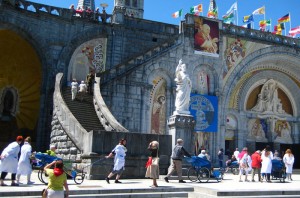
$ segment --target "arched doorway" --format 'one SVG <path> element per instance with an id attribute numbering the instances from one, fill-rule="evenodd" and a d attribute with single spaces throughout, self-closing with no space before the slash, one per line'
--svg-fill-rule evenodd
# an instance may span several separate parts
<path id="1" fill-rule="evenodd" d="M 14 141 L 17 135 L 31 136 L 34 143 L 36 135 L 36 129 L 40 108 L 40 95 L 42 75 L 41 63 L 36 52 L 30 44 L 16 33 L 10 30 L 2 29 L 0 32 L 0 42 L 3 47 L 0 48 L 0 96 L 0 150 L 2 150 L 6 145 L 12 141 Z"/>

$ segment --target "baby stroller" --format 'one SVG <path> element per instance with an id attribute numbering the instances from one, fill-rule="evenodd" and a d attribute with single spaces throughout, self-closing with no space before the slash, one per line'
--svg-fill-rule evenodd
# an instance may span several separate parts
<path id="1" fill-rule="evenodd" d="M 281 183 L 282 182 L 285 182 L 286 177 L 285 168 L 284 164 L 282 160 L 274 160 L 276 159 L 272 160 L 272 166 L 271 175 L 272 179 L 276 180 L 279 179 Z"/>
<path id="2" fill-rule="evenodd" d="M 193 182 L 195 182 L 199 180 L 199 182 L 208 182 L 210 179 L 214 179 L 218 181 L 218 182 L 222 180 L 223 178 L 223 172 L 222 172 L 218 170 L 213 170 L 211 164 L 211 162 L 206 159 L 200 158 L 202 157 L 193 156 L 190 158 L 187 157 L 185 158 L 187 162 L 191 163 L 192 167 L 191 166 L 188 170 L 188 178 Z"/>

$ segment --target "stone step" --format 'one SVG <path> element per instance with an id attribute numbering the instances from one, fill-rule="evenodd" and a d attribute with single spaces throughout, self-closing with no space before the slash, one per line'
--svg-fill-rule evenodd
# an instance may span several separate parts
<path id="1" fill-rule="evenodd" d="M 73 101 L 71 99 L 71 88 L 69 87 L 63 87 L 62 92 L 63 98 L 67 105 L 69 109 L 76 118 L 81 125 L 88 131 L 95 130 L 104 130 L 104 128 L 99 120 L 99 119 L 95 111 L 93 103 L 93 95 L 87 94 L 84 95 L 84 99 L 85 100 L 81 101 L 77 99 Z"/>
<path id="2" fill-rule="evenodd" d="M 269 197 L 276 198 L 299 198 L 300 196 L 298 195 L 266 195 L 246 196 L 248 195 L 238 196 L 231 195 L 225 196 L 221 196 L 209 194 L 202 193 L 196 192 L 190 192 L 189 194 L 188 192 L 188 197 L 191 198 L 200 198 L 198 197 L 205 198 L 271 198 Z"/>
<path id="3" fill-rule="evenodd" d="M 182 188 L 159 188 L 151 189 L 153 188 L 139 189 L 121 189 L 99 190 L 71 190 L 70 193 L 69 197 L 78 198 L 87 197 L 91 198 L 92 197 L 119 197 L 123 198 L 128 197 L 179 197 L 188 197 L 188 193 L 194 190 L 193 189 L 192 187 L 184 187 Z M 41 197 L 41 191 L 29 191 L 25 192 L 17 191 L 12 191 L 10 192 L 2 192 L 0 193 L 0 197 L 5 198 L 12 198 L 23 197 L 30 198 Z"/>

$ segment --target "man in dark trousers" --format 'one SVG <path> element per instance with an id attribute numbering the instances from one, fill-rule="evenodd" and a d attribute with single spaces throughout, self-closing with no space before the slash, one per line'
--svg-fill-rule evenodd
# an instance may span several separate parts
<path id="1" fill-rule="evenodd" d="M 88 85 L 88 92 L 89 94 L 93 94 L 93 85 L 95 80 L 95 76 L 93 71 L 89 71 L 91 72 L 87 75 L 86 80 L 86 81 Z"/>
<path id="2" fill-rule="evenodd" d="M 179 182 L 180 183 L 185 183 L 182 178 L 182 160 L 184 156 L 184 155 L 190 157 L 192 156 L 183 148 L 183 140 L 181 139 L 177 139 L 177 143 L 175 147 L 172 152 L 171 159 L 171 164 L 169 168 L 169 170 L 167 176 L 163 179 L 167 182 L 169 182 L 168 178 L 172 175 L 172 173 L 176 170 L 178 176 Z"/>

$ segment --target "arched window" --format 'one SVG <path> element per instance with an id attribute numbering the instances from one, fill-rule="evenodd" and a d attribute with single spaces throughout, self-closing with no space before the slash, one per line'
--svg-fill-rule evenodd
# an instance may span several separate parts
<path id="1" fill-rule="evenodd" d="M 12 116 L 15 116 L 17 109 L 18 99 L 17 95 L 17 91 L 13 88 L 7 88 L 3 90 L 0 103 L 0 113 L 1 117 L 6 117 L 8 118 Z"/>

